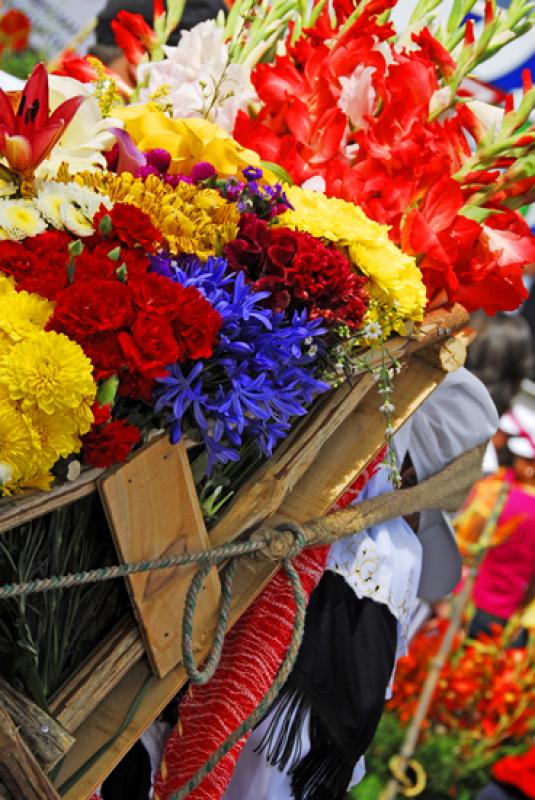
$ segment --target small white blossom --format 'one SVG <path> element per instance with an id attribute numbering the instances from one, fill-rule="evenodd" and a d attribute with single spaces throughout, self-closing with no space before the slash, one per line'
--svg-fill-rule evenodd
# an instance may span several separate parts
<path id="1" fill-rule="evenodd" d="M 395 405 L 389 402 L 385 402 L 379 409 L 381 413 L 385 414 L 389 414 L 394 412 L 395 410 Z"/>

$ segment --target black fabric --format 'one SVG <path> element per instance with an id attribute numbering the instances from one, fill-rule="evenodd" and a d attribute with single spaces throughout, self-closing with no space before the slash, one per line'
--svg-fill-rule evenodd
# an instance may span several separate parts
<path id="1" fill-rule="evenodd" d="M 527 797 L 521 792 L 519 790 L 493 781 L 477 794 L 476 800 L 527 800 Z"/>
<path id="2" fill-rule="evenodd" d="M 105 45 L 115 45 L 115 39 L 110 24 L 120 10 L 124 10 L 142 15 L 149 25 L 153 25 L 153 0 L 108 0 L 107 4 L 97 19 L 96 38 L 98 44 Z M 226 7 L 223 0 L 188 0 L 184 12 L 181 23 L 171 36 L 168 43 L 174 45 L 178 42 L 180 30 L 189 30 L 202 21 L 215 18 L 220 11 L 226 12 Z"/>
<path id="3" fill-rule="evenodd" d="M 103 783 L 101 790 L 103 800 L 147 800 L 151 789 L 151 768 L 149 754 L 139 740 L 131 749 Z"/>
<path id="4" fill-rule="evenodd" d="M 357 761 L 370 745 L 383 711 L 386 691 L 394 668 L 397 639 L 397 622 L 386 606 L 367 599 L 359 599 L 341 576 L 327 570 L 311 597 L 307 612 L 304 636 L 295 666 L 285 688 L 270 711 L 272 721 L 259 749 L 264 752 L 270 763 L 288 771 L 291 776 L 293 795 L 296 800 L 343 800 Z M 308 713 L 310 714 L 309 729 L 311 748 L 309 753 L 303 757 L 300 751 L 300 729 Z"/>

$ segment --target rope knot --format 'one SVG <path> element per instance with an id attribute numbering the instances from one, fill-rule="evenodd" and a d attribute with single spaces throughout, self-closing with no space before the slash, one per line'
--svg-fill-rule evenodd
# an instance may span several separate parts
<path id="1" fill-rule="evenodd" d="M 305 533 L 301 525 L 291 520 L 287 520 L 278 524 L 272 529 L 261 529 L 250 536 L 250 542 L 254 542 L 257 547 L 255 557 L 275 562 L 294 559 L 306 546 L 306 538 Z"/>

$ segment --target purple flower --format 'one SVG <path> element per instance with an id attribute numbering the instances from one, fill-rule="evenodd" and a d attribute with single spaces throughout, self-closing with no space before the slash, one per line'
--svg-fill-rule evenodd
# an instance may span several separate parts
<path id="1" fill-rule="evenodd" d="M 247 181 L 258 181 L 263 175 L 263 171 L 260 169 L 252 166 L 248 166 L 242 170 L 243 174 Z"/>
<path id="2" fill-rule="evenodd" d="M 211 163 L 207 162 L 199 162 L 194 165 L 191 171 L 191 177 L 194 182 L 201 182 L 212 179 L 216 176 L 216 171 L 214 167 Z"/>
<path id="3" fill-rule="evenodd" d="M 195 256 L 172 257 L 162 254 L 152 258 L 152 269 L 186 286 L 195 286 L 222 316 L 220 341 L 211 358 L 193 365 L 175 364 L 169 368 L 169 375 L 159 380 L 156 408 L 171 425 L 173 439 L 178 440 L 184 427 L 195 426 L 208 454 L 208 475 L 216 464 L 239 459 L 239 448 L 247 441 L 254 441 L 265 455 L 270 456 L 276 443 L 288 433 L 295 418 L 304 415 L 315 397 L 330 387 L 315 377 L 324 330 L 321 319 L 309 320 L 305 312 L 288 317 L 282 313 L 276 313 L 262 305 L 269 293 L 256 291 L 245 280 L 243 273 L 230 272 L 225 259 L 212 257 L 203 263 Z"/>
<path id="4" fill-rule="evenodd" d="M 168 171 L 171 161 L 171 157 L 169 152 L 162 148 L 155 148 L 145 153 L 148 164 L 156 168 L 159 174 L 163 174 Z"/>
<path id="5" fill-rule="evenodd" d="M 154 175 L 159 176 L 160 174 L 156 167 L 150 164 L 146 164 L 139 167 L 135 170 L 134 175 L 137 179 L 138 178 L 144 179 L 150 175 Z"/>
<path id="6" fill-rule="evenodd" d="M 184 175 L 167 175 L 169 174 L 163 176 L 163 181 L 173 188 L 175 188 L 182 182 L 189 184 L 193 183 L 192 179 L 188 176 Z"/>

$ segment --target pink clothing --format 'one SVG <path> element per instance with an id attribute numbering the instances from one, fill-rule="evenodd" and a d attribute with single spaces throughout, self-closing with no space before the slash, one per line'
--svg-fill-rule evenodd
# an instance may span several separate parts
<path id="1" fill-rule="evenodd" d="M 510 528 L 511 533 L 502 543 L 490 549 L 485 555 L 475 582 L 473 597 L 477 608 L 502 619 L 509 619 L 522 603 L 529 585 L 535 576 L 535 490 L 516 481 L 512 472 L 508 470 L 504 477 L 511 487 L 510 493 L 505 507 L 499 519 L 498 530 Z"/>

